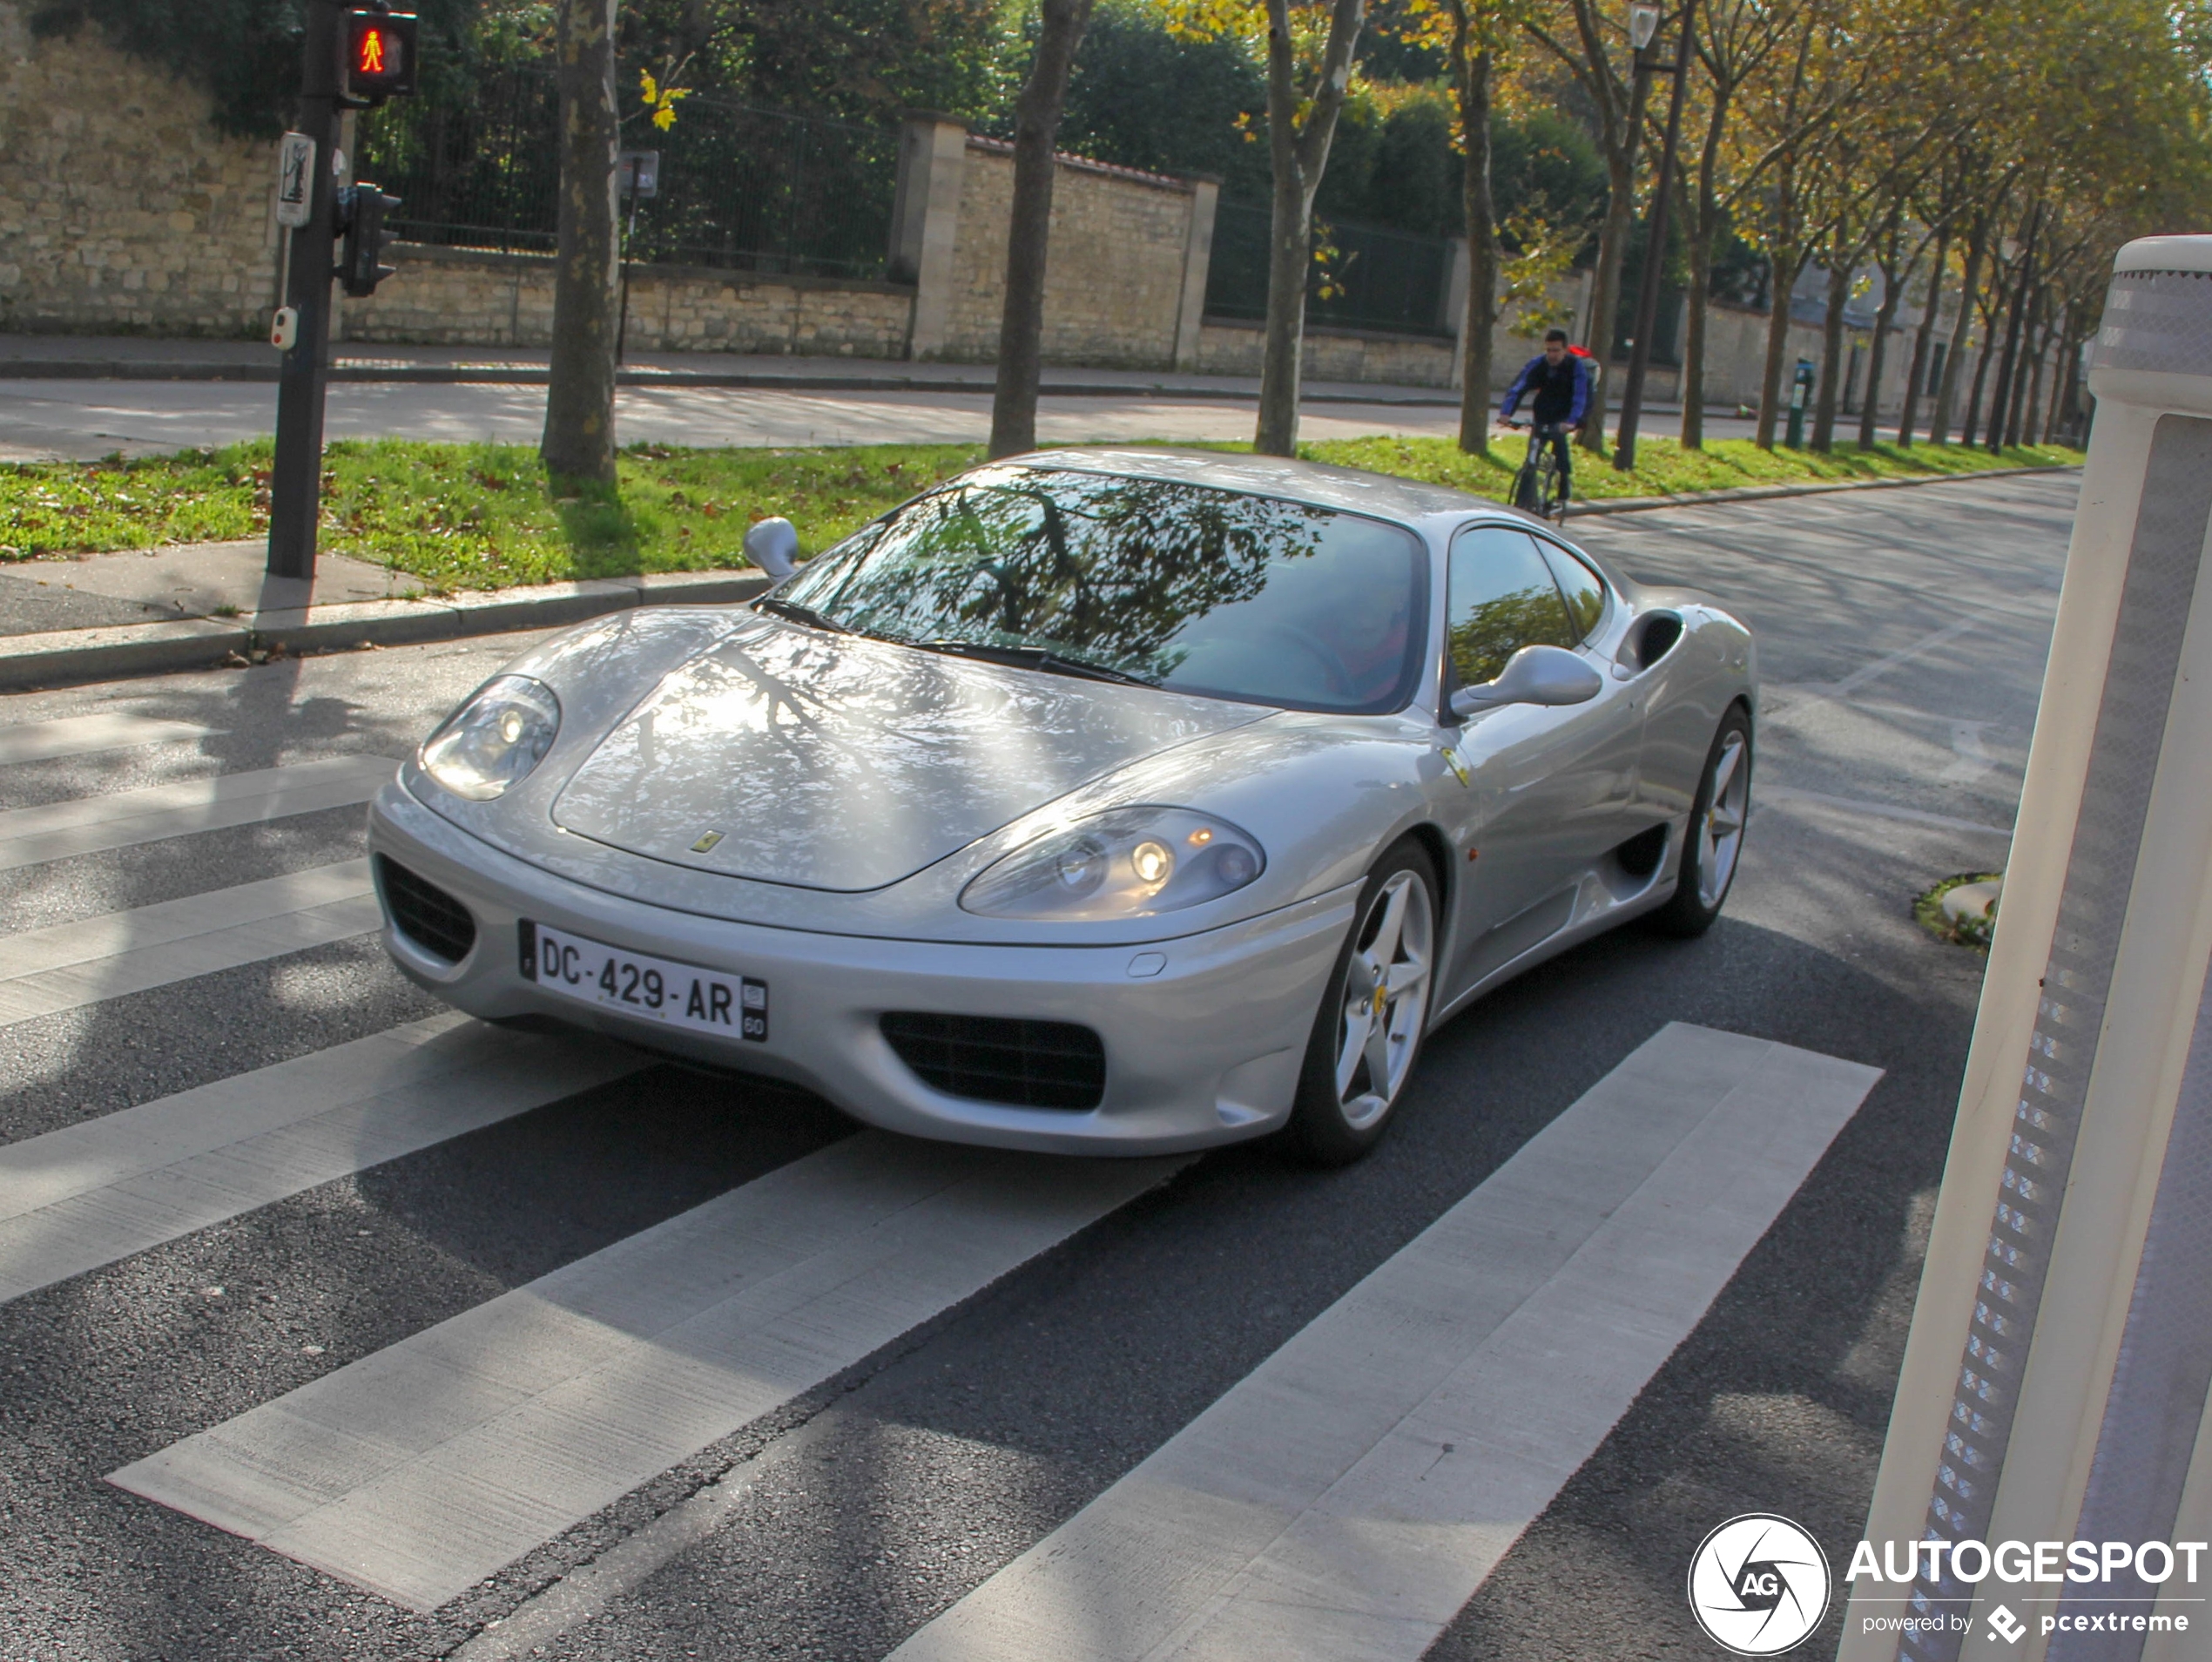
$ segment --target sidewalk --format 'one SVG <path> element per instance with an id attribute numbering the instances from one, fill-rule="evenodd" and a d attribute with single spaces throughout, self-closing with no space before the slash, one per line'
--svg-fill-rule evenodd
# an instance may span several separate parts
<path id="1" fill-rule="evenodd" d="M 995 384 L 991 365 L 637 350 L 628 354 L 617 378 L 624 386 L 739 388 L 822 392 L 950 392 L 988 395 Z M 260 341 L 0 334 L 0 379 L 276 382 L 280 355 Z M 334 345 L 331 377 L 335 382 L 409 382 L 426 384 L 544 384 L 550 352 L 531 348 L 399 346 L 341 341 Z M 1148 397 L 1257 402 L 1258 377 L 1047 366 L 1040 389 L 1047 396 Z M 1307 380 L 1300 388 L 1301 402 L 1457 409 L 1461 397 L 1452 388 Z M 1647 415 L 1679 415 L 1679 404 L 1647 402 Z M 1715 418 L 1733 416 L 1734 407 L 1710 407 Z"/>
<path id="2" fill-rule="evenodd" d="M 0 690 L 255 663 L 277 654 L 341 651 L 557 626 L 644 604 L 726 604 L 747 598 L 769 586 L 765 574 L 751 570 L 675 572 L 429 597 L 408 576 L 341 556 L 322 555 L 313 580 L 271 578 L 265 573 L 266 544 L 257 540 L 165 546 L 150 551 L 0 564 Z"/>

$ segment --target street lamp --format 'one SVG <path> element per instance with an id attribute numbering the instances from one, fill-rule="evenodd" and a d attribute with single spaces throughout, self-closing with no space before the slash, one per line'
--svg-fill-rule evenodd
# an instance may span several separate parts
<path id="1" fill-rule="evenodd" d="M 1691 34 L 1695 0 L 1683 0 L 1672 71 L 1673 84 L 1661 158 L 1649 220 L 1636 313 L 1613 462 L 1615 470 L 1627 471 L 1633 468 L 1651 334 L 1655 330 Z M 1636 49 L 1638 71 L 1643 70 L 1659 22 L 1659 10 L 1649 5 L 1631 5 L 1629 17 L 1630 39 Z"/>

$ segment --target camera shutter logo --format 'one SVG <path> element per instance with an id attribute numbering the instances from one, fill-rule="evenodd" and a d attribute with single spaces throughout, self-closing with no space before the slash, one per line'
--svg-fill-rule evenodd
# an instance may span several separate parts
<path id="1" fill-rule="evenodd" d="M 1747 1514 L 1729 1520 L 1709 1533 L 1692 1557 L 1687 1592 L 1692 1611 L 1709 1638 L 1736 1654 L 1757 1658 L 1778 1655 L 1801 1644 L 1817 1627 L 1827 1611 L 1832 1586 L 1825 1555 L 1812 1537 L 1795 1523 L 1775 1515 Z"/>

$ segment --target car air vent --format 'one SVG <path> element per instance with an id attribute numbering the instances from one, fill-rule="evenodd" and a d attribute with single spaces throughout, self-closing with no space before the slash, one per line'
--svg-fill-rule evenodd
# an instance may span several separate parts
<path id="1" fill-rule="evenodd" d="M 949 1095 L 1021 1106 L 1084 1111 L 1096 1107 L 1103 1097 L 1106 1057 L 1097 1033 L 1079 1024 L 1035 1020 L 891 1011 L 880 1017 L 880 1031 L 903 1062 L 928 1085 Z"/>
<path id="2" fill-rule="evenodd" d="M 425 952 L 447 963 L 458 963 L 472 948 L 477 932 L 473 916 L 459 900 L 381 854 L 376 858 L 377 876 L 385 905 L 396 929 Z"/>

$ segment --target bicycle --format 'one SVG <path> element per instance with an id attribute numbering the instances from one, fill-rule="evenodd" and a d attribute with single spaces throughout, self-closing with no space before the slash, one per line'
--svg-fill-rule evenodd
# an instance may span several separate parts
<path id="1" fill-rule="evenodd" d="M 1516 476 L 1510 499 L 1512 505 L 1542 520 L 1564 522 L 1571 490 L 1571 482 L 1561 474 L 1553 441 L 1564 441 L 1569 429 L 1562 423 L 1530 423 L 1528 454 Z"/>

